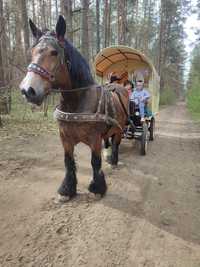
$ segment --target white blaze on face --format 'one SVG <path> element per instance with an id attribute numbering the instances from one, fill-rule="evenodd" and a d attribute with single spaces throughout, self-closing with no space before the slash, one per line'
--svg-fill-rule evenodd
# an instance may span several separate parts
<path id="1" fill-rule="evenodd" d="M 25 90 L 27 93 L 30 86 L 35 91 L 36 95 L 43 95 L 45 91 L 44 88 L 45 83 L 43 79 L 37 74 L 33 72 L 27 72 L 26 76 L 25 77 L 22 81 L 20 85 L 20 89 L 23 90 Z"/>

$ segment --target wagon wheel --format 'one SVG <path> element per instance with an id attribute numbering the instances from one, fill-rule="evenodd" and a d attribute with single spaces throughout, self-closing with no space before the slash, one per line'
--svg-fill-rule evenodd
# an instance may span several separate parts
<path id="1" fill-rule="evenodd" d="M 151 118 L 149 129 L 150 134 L 149 139 L 151 141 L 153 141 L 155 138 L 155 119 L 153 118 Z"/>
<path id="2" fill-rule="evenodd" d="M 143 127 L 142 125 L 143 131 L 141 137 L 141 149 L 140 151 L 141 155 L 146 155 L 147 151 L 148 137 L 147 139 L 148 132 L 148 128 L 146 123 L 143 123 Z"/>

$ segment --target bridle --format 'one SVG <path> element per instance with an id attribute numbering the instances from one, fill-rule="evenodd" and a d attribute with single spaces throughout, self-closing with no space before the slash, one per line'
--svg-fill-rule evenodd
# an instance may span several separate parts
<path id="1" fill-rule="evenodd" d="M 67 67 L 68 72 L 70 72 L 72 65 L 70 60 L 69 60 L 64 48 L 63 41 L 58 39 L 54 33 L 48 32 L 44 35 L 43 35 L 33 47 L 33 48 L 37 46 L 42 40 L 46 39 L 49 44 L 58 52 L 58 56 L 60 57 L 60 60 L 52 72 L 47 71 L 47 70 L 38 64 L 36 63 L 30 63 L 27 68 L 28 72 L 33 72 L 39 75 L 44 79 L 52 83 L 52 82 L 56 81 L 56 74 L 58 70 L 59 67 Z M 61 93 L 61 92 L 68 93 L 79 91 L 88 90 L 90 89 L 90 86 L 85 86 L 87 87 L 82 87 L 74 89 L 64 89 L 58 88 L 60 89 L 51 88 L 51 91 Z"/>
<path id="2" fill-rule="evenodd" d="M 31 63 L 27 68 L 28 72 L 33 72 L 39 75 L 43 78 L 51 82 L 55 81 L 55 76 L 57 71 L 53 73 L 51 73 L 39 65 L 35 63 Z"/>
<path id="3" fill-rule="evenodd" d="M 55 37 L 57 36 L 54 37 L 51 32 L 47 32 L 46 34 L 42 36 L 39 40 L 33 47 L 37 46 L 40 42 L 46 39 L 49 44 L 58 52 L 58 55 L 60 59 L 56 65 L 52 72 L 50 72 L 38 64 L 36 63 L 30 63 L 28 67 L 27 68 L 28 72 L 33 72 L 39 75 L 44 79 L 50 82 L 54 82 L 56 79 L 56 75 L 58 70 L 60 66 L 63 67 L 66 65 L 69 72 L 69 70 L 71 66 L 71 62 L 67 59 L 66 59 L 64 47 L 62 43 Z"/>
<path id="4" fill-rule="evenodd" d="M 51 32 L 47 32 L 46 34 L 41 37 L 38 41 L 32 48 L 36 47 L 41 41 L 46 39 L 49 44 L 58 52 L 58 56 L 60 57 L 60 60 L 52 72 L 50 72 L 38 64 L 36 63 L 30 63 L 27 68 L 28 72 L 33 72 L 37 74 L 44 79 L 50 82 L 51 83 L 56 81 L 56 75 L 59 67 L 67 67 L 68 72 L 70 72 L 72 64 L 71 63 L 66 54 L 63 43 L 63 40 L 60 41 L 56 36 L 57 35 Z M 81 91 L 90 89 L 90 85 L 86 87 L 82 87 L 74 89 L 67 89 L 69 90 L 58 88 L 60 89 L 51 88 L 52 93 L 53 92 L 63 92 L 68 93 L 77 91 Z"/>

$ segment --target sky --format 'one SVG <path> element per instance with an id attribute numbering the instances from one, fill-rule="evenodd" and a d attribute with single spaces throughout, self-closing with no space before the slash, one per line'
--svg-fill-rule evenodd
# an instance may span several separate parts
<path id="1" fill-rule="evenodd" d="M 197 19 L 197 14 L 192 14 L 194 15 L 189 16 L 185 24 L 185 31 L 187 35 L 187 38 L 185 40 L 186 50 L 189 54 L 191 52 L 194 47 L 194 43 L 196 39 L 195 32 L 198 29 L 196 28 L 200 28 L 200 21 L 198 20 Z"/>
<path id="2" fill-rule="evenodd" d="M 188 55 L 185 67 L 186 67 L 185 74 L 186 74 L 186 78 L 187 80 L 187 75 L 189 71 L 190 67 L 190 56 L 192 51 L 194 47 L 194 44 L 196 40 L 195 30 L 200 29 L 200 20 L 197 19 L 197 14 L 190 14 L 187 19 L 185 23 L 185 32 L 187 35 L 187 36 L 184 41 L 186 50 L 188 54 Z M 195 0 L 191 0 L 192 7 L 195 7 L 197 1 Z"/>

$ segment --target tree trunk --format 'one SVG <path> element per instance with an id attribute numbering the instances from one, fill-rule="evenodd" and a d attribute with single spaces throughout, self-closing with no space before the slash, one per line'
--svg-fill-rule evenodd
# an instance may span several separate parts
<path id="1" fill-rule="evenodd" d="M 5 84 L 9 83 L 12 79 L 13 74 L 13 70 L 10 65 L 9 62 L 9 57 L 12 53 L 12 48 L 11 48 L 13 40 L 12 35 L 12 27 L 11 20 L 12 14 L 10 14 L 9 5 L 6 1 L 4 4 L 4 17 L 6 17 L 6 22 L 4 19 L 4 27 L 6 28 L 6 32 L 4 29 L 4 33 L 2 37 L 3 46 L 2 47 L 2 51 L 4 51 L 3 56 L 3 63 L 5 71 L 4 72 L 4 76 Z"/>
<path id="2" fill-rule="evenodd" d="M 126 43 L 126 35 L 127 19 L 127 12 L 126 8 L 127 2 L 126 0 L 118 0 L 118 11 L 117 9 L 118 17 L 118 44 L 123 45 L 127 44 Z"/>
<path id="3" fill-rule="evenodd" d="M 2 50 L 3 46 L 3 42 L 4 26 L 4 21 L 3 17 L 4 19 L 3 12 L 3 0 L 0 0 L 0 27 L 1 25 L 0 30 L 0 87 L 4 85 L 5 83 L 4 71 L 3 64 L 3 52 Z"/>
<path id="4" fill-rule="evenodd" d="M 89 42 L 88 25 L 88 20 L 89 4 L 89 0 L 82 0 L 82 21 L 81 26 L 82 24 L 81 39 L 81 51 L 86 60 L 89 62 Z"/>
<path id="5" fill-rule="evenodd" d="M 136 26 L 134 27 L 135 29 L 135 48 L 137 49 L 139 46 L 139 34 L 137 26 L 139 25 L 139 18 L 138 20 L 139 14 L 139 5 L 138 0 L 136 0 L 135 5 L 135 18 Z"/>
<path id="6" fill-rule="evenodd" d="M 149 36 L 150 28 L 149 30 L 150 16 L 150 9 L 151 5 L 149 4 L 151 4 L 149 0 L 144 0 L 144 22 L 143 39 L 143 44 L 142 46 L 144 53 L 148 55 L 148 48 Z"/>
<path id="7" fill-rule="evenodd" d="M 47 21 L 46 10 L 47 12 L 46 4 L 45 0 L 43 0 L 43 2 L 42 0 L 40 4 L 41 18 L 42 28 L 45 29 L 47 29 Z"/>
<path id="8" fill-rule="evenodd" d="M 96 0 L 96 52 L 97 54 L 100 50 L 100 27 L 99 29 L 100 21 L 100 12 L 99 8 L 100 0 Z"/>
<path id="9" fill-rule="evenodd" d="M 166 11 L 165 0 L 161 0 L 160 15 L 160 22 L 159 37 L 159 41 L 158 64 L 158 72 L 160 76 L 160 89 L 163 90 L 164 88 L 164 75 L 163 71 L 165 63 L 165 46 L 166 28 L 166 21 L 165 17 L 166 15 Z"/>
<path id="10" fill-rule="evenodd" d="M 30 46 L 29 37 L 29 31 L 28 18 L 27 11 L 26 0 L 21 0 L 21 4 L 22 20 L 22 28 L 23 32 L 24 46 L 25 50 L 24 55 L 25 53 L 25 60 L 27 64 L 28 60 L 27 52 Z"/>
<path id="11" fill-rule="evenodd" d="M 59 1 L 55 0 L 55 4 L 56 14 L 56 21 L 58 18 L 58 2 Z"/>
<path id="12" fill-rule="evenodd" d="M 104 13 L 104 20 L 103 18 L 104 22 L 104 47 L 105 47 L 109 46 L 110 42 L 111 33 L 109 32 L 111 31 L 110 26 L 111 4 L 110 0 L 104 0 L 104 8 L 105 6 Z"/>
<path id="13" fill-rule="evenodd" d="M 50 30 L 52 27 L 52 5 L 51 0 L 49 2 L 49 14 L 48 27 Z"/>
<path id="14" fill-rule="evenodd" d="M 32 8 L 33 16 L 33 20 L 37 25 L 38 21 L 36 21 L 36 17 L 35 6 L 35 0 L 32 0 Z"/>
<path id="15" fill-rule="evenodd" d="M 73 21 L 72 4 L 72 0 L 62 0 L 62 5 L 64 10 L 64 14 L 66 19 L 66 24 L 67 28 L 66 33 L 68 39 L 72 42 L 73 42 Z"/>

